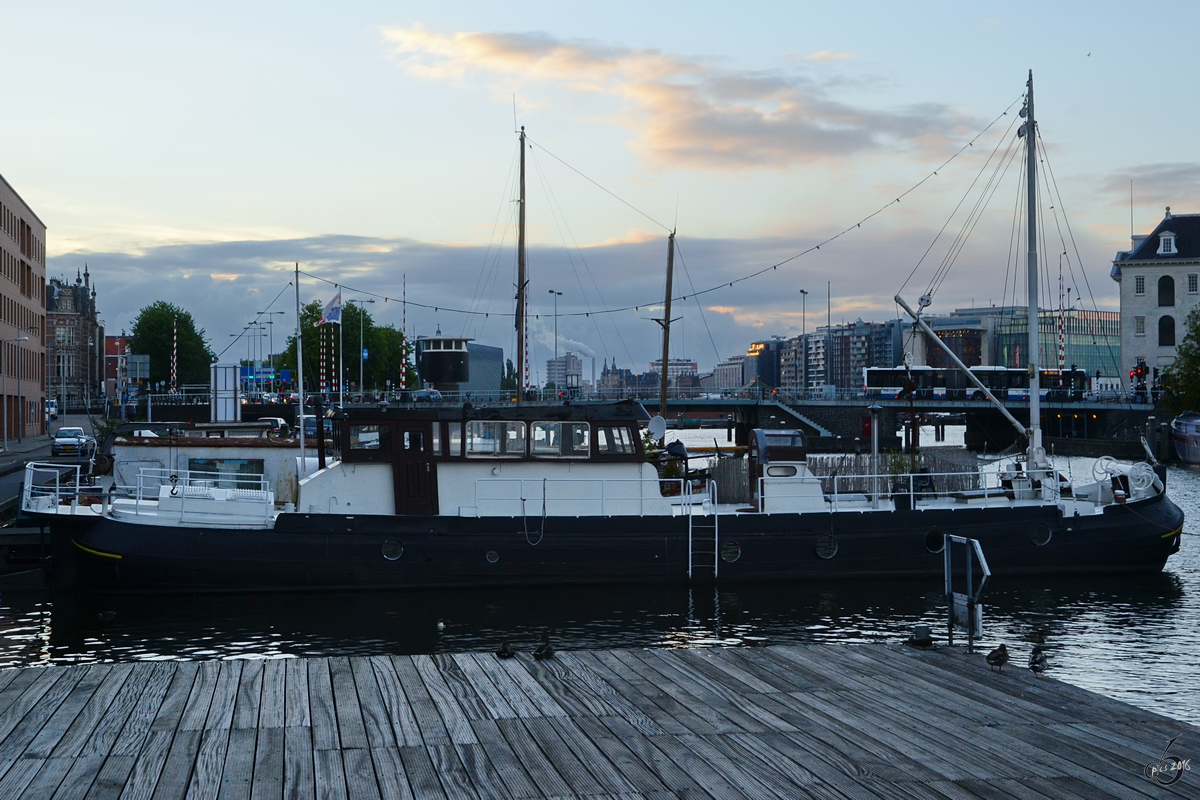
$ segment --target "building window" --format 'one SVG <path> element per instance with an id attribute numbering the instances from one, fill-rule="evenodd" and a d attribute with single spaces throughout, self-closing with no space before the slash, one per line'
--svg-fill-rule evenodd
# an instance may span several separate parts
<path id="1" fill-rule="evenodd" d="M 1160 235 L 1160 247 L 1158 253 L 1160 255 L 1173 255 L 1177 253 L 1175 238 L 1175 234 L 1171 232 L 1165 232 Z"/>
<path id="2" fill-rule="evenodd" d="M 1135 277 L 1135 296 L 1145 296 L 1145 276 L 1139 275 Z"/>
<path id="3" fill-rule="evenodd" d="M 1198 284 L 1198 278 L 1200 278 L 1197 274 L 1190 274 L 1187 276 L 1188 286 L 1188 294 L 1197 294 L 1200 287 Z"/>
<path id="4" fill-rule="evenodd" d="M 1158 282 L 1158 306 L 1175 306 L 1175 284 L 1173 278 L 1169 276 L 1162 276 Z"/>
<path id="5" fill-rule="evenodd" d="M 1175 320 L 1170 316 L 1164 316 L 1159 319 L 1158 328 L 1158 345 L 1161 347 L 1174 347 L 1176 342 L 1175 335 Z"/>
<path id="6" fill-rule="evenodd" d="M 1134 318 L 1135 324 L 1135 335 L 1140 336 L 1145 336 L 1145 316 L 1137 316 Z"/>

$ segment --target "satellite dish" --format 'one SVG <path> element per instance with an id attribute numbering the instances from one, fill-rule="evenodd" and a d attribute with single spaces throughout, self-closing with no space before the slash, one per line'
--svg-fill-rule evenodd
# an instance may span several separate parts
<path id="1" fill-rule="evenodd" d="M 661 439 L 665 436 L 666 430 L 666 420 L 660 415 L 655 415 L 650 419 L 648 427 L 651 437 L 657 440 Z"/>

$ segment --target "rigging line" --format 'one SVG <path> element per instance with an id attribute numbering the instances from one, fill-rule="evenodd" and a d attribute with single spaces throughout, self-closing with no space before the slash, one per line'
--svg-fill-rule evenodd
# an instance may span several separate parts
<path id="1" fill-rule="evenodd" d="M 490 282 L 487 280 L 489 276 L 488 263 L 491 257 L 492 247 L 495 240 L 500 218 L 506 208 L 511 208 L 511 190 L 514 179 L 515 164 L 519 154 L 514 154 L 508 172 L 508 178 L 504 188 L 494 221 L 485 253 L 480 265 L 480 269 L 471 298 L 471 306 L 473 310 L 478 310 L 479 304 L 483 302 Z M 501 234 L 500 241 L 496 248 L 498 253 L 506 239 L 508 227 L 506 225 Z M 462 333 L 465 337 L 470 321 L 469 316 L 464 322 Z"/>
<path id="2" fill-rule="evenodd" d="M 672 231 L 669 227 L 658 221 L 645 212 L 635 206 L 567 162 L 539 143 L 534 141 L 526 134 L 526 139 L 531 145 L 536 143 L 538 147 L 560 163 L 612 197 L 655 224 L 661 227 L 668 232 Z"/>
<path id="3" fill-rule="evenodd" d="M 1001 307 L 1007 305 L 1009 275 L 1013 274 L 1014 288 L 1016 279 L 1013 269 L 1013 250 L 1015 243 L 1019 238 L 1020 208 L 1021 189 L 1018 181 L 1014 202 L 1008 254 L 1005 263 L 1005 281 L 1001 297 Z"/>
<path id="4" fill-rule="evenodd" d="M 720 363 L 721 358 L 710 329 L 703 308 L 698 299 L 693 295 L 704 326 L 707 334 L 713 347 L 717 362 Z M 681 249 L 676 241 L 676 253 L 679 257 L 682 268 L 690 287 L 694 288 L 694 286 Z"/>
<path id="5" fill-rule="evenodd" d="M 1083 268 L 1083 263 L 1064 205 L 1063 210 L 1063 216 L 1069 237 L 1084 279 L 1094 311 L 1100 312 L 1087 273 Z M 1038 138 L 1046 169 L 1061 206 L 1061 194 L 1058 188 L 1056 177 L 1044 142 L 1039 131 Z M 1114 356 L 1113 347 L 1110 341 L 1107 347 L 1117 377 L 1122 376 L 1118 357 Z"/>
<path id="6" fill-rule="evenodd" d="M 749 280 L 776 269 L 813 252 L 839 239 L 879 215 L 922 186 L 970 147 L 1004 116 L 1008 113 L 1007 109 L 996 118 L 938 167 L 899 195 L 873 212 L 863 217 L 860 221 L 788 258 L 737 278 L 694 292 L 695 297 L 706 294 Z M 589 312 L 575 312 L 558 315 L 564 317 L 586 316 L 590 314 L 609 314 L 640 310 L 643 306 L 652 307 L 656 305 L 655 301 Z M 386 295 L 350 287 L 302 270 L 307 277 L 333 285 L 340 285 L 351 291 L 395 302 L 399 301 Z M 465 309 L 407 301 L 408 305 L 418 308 L 432 309 L 437 312 L 472 314 L 481 313 Z M 514 317 L 513 313 L 496 312 L 495 317 Z M 1009 109 L 1022 99 L 1023 95 L 1010 105 Z M 554 154 L 547 150 L 550 155 L 560 161 Z"/>
<path id="7" fill-rule="evenodd" d="M 553 203 L 552 210 L 561 235 L 564 226 L 595 292 L 601 304 L 606 303 L 601 290 L 567 219 L 561 208 L 561 203 L 550 186 L 535 154 L 531 158 L 537 169 L 544 188 Z M 570 249 L 566 243 L 566 237 L 563 237 L 563 246 L 570 262 L 585 305 L 587 316 L 591 321 L 606 357 L 609 355 L 606 340 L 600 329 L 598 316 L 593 313 L 587 290 L 576 268 Z M 630 363 L 634 363 L 634 359 L 618 325 L 612 320 L 614 331 Z"/>
<path id="8" fill-rule="evenodd" d="M 973 190 L 979 179 L 991 162 L 996 153 L 1008 138 L 1006 130 L 1005 135 L 999 138 L 995 147 L 988 156 L 987 160 L 983 163 L 971 183 L 964 192 L 941 228 L 930 243 L 928 248 L 917 262 L 900 289 L 901 292 L 933 249 Z M 928 288 L 927 292 L 931 289 L 938 273 L 936 270 Z M 1010 131 L 1013 123 L 1010 122 L 1009 129 Z M 1014 117 L 1014 121 L 1018 118 Z"/>
<path id="9" fill-rule="evenodd" d="M 931 295 L 939 290 L 981 218 L 986 207 L 998 189 L 1003 178 L 1013 161 L 1016 148 L 1010 148 L 1008 152 L 1009 158 L 1007 162 L 1002 158 L 998 160 L 988 180 L 951 245 L 929 286 L 928 291 Z"/>
<path id="10" fill-rule="evenodd" d="M 266 307 L 263 312 L 258 312 L 250 324 L 258 323 L 264 313 L 269 312 L 271 308 L 288 288 L 292 287 L 293 283 L 289 281 L 272 300 Z M 222 355 L 239 342 L 242 337 L 248 332 L 248 326 L 239 334 L 219 353 L 215 356 L 214 361 L 219 360 Z"/>

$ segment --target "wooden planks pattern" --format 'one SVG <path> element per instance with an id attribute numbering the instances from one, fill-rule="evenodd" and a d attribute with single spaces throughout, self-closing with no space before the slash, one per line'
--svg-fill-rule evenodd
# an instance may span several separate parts
<path id="1" fill-rule="evenodd" d="M 1200 729 L 1013 667 L 1000 674 L 956 648 L 923 653 L 896 646 L 797 646 L 758 648 L 560 652 L 555 659 L 540 663 L 525 655 L 504 662 L 489 654 L 87 665 L 0 671 L 0 798 L 198 798 L 260 800 L 303 798 L 777 797 L 862 798 L 1107 798 L 1200 796 L 1200 770 L 1169 786 L 1155 785 L 1142 772 L 1173 736 L 1182 733 L 1176 755 L 1187 759 L 1200 744 Z"/>

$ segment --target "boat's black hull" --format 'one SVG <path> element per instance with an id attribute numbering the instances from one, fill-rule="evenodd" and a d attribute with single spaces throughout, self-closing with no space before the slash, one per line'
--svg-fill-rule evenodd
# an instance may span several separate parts
<path id="1" fill-rule="evenodd" d="M 49 519 L 55 540 L 54 578 L 57 585 L 120 592 L 279 590 L 301 588 L 381 588 L 549 584 L 581 582 L 680 581 L 688 578 L 688 529 L 685 517 L 594 517 L 548 518 L 540 535 L 541 519 L 361 516 L 283 514 L 273 530 L 230 530 L 141 525 L 97 517 L 59 517 Z M 1109 508 L 1102 516 L 1062 517 L 1055 507 L 899 511 L 792 515 L 737 514 L 720 516 L 720 579 L 829 579 L 942 575 L 944 556 L 929 549 L 944 532 L 979 539 L 994 576 L 1159 571 L 1178 546 L 1183 514 L 1168 498 L 1159 497 Z M 694 578 L 712 578 L 711 543 L 708 556 L 696 558 Z M 696 528 L 697 550 L 711 530 Z M 712 517 L 696 517 L 695 523 L 711 525 Z"/>

